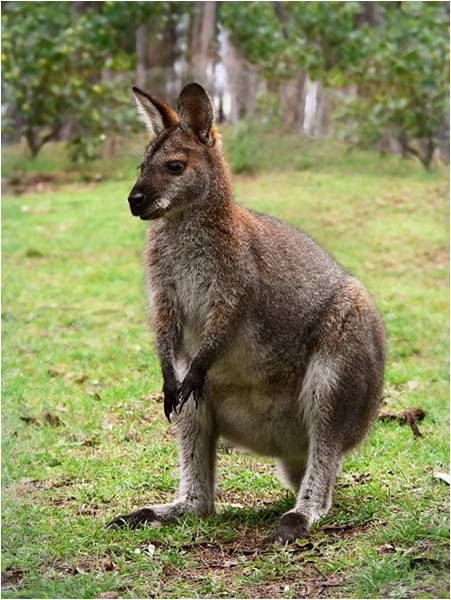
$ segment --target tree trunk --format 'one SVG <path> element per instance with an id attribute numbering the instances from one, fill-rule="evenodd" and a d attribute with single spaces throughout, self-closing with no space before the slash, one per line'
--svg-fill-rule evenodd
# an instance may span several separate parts
<path id="1" fill-rule="evenodd" d="M 313 123 L 312 132 L 315 137 L 322 137 L 326 135 L 328 131 L 330 121 L 328 92 L 322 81 L 318 82 L 317 95 L 317 101 L 315 115 Z"/>
<path id="2" fill-rule="evenodd" d="M 231 110 L 230 117 L 233 122 L 244 118 L 247 114 L 252 113 L 255 107 L 256 94 L 258 90 L 259 83 L 258 68 L 247 61 L 242 55 L 239 49 L 233 45 L 228 38 L 225 43 L 225 48 L 223 60 L 226 71 L 229 90 L 231 97 Z"/>
<path id="3" fill-rule="evenodd" d="M 283 115 L 285 127 L 289 130 L 303 131 L 303 126 L 305 110 L 305 91 L 306 71 L 301 71 L 299 76 L 285 81 L 281 86 L 281 95 Z"/>
<path id="4" fill-rule="evenodd" d="M 147 82 L 147 48 L 148 28 L 146 23 L 140 23 L 136 30 L 136 52 L 137 56 L 136 75 L 136 82 L 139 87 L 146 88 Z"/>
<path id="5" fill-rule="evenodd" d="M 50 141 L 58 139 L 58 136 L 62 128 L 62 123 L 56 123 L 52 129 L 47 133 L 41 136 L 36 131 L 32 126 L 27 127 L 24 132 L 24 136 L 28 146 L 32 159 L 36 158 L 42 147 Z"/>
<path id="6" fill-rule="evenodd" d="M 380 24 L 382 20 L 382 16 L 381 9 L 379 2 L 375 1 L 362 1 L 359 3 L 362 9 L 360 13 L 357 18 L 357 25 L 360 26 L 366 24 L 370 25 L 372 27 L 376 27 Z"/>
<path id="7" fill-rule="evenodd" d="M 37 140 L 34 132 L 32 129 L 28 129 L 24 134 L 25 139 L 27 143 L 30 154 L 32 159 L 35 159 L 39 152 L 42 146 Z"/>
<path id="8" fill-rule="evenodd" d="M 411 155 L 416 157 L 421 163 L 426 170 L 430 170 L 432 161 L 436 147 L 436 145 L 432 137 L 429 137 L 424 143 L 419 145 L 419 148 L 413 146 L 404 133 L 399 133 L 398 138 L 403 152 L 403 156 Z"/>
<path id="9" fill-rule="evenodd" d="M 180 85 L 179 78 L 176 74 L 175 67 L 180 54 L 178 34 L 174 13 L 178 10 L 177 3 L 169 3 L 163 28 L 160 21 L 148 22 L 146 26 L 146 42 L 142 49 L 142 62 L 145 72 L 146 86 L 153 94 L 173 105 L 176 100 Z"/>
<path id="10" fill-rule="evenodd" d="M 179 33 L 176 27 L 175 14 L 178 9 L 176 2 L 171 2 L 168 7 L 169 15 L 165 23 L 161 38 L 160 47 L 160 62 L 165 92 L 164 98 L 171 104 L 175 104 L 177 98 L 180 91 L 180 82 L 176 75 L 175 66 L 179 56 L 178 37 Z"/>
<path id="11" fill-rule="evenodd" d="M 214 58 L 215 54 L 214 42 L 216 37 L 217 15 L 217 3 L 212 1 L 206 1 L 204 2 L 194 2 L 196 12 L 193 20 L 191 34 L 190 65 L 189 69 L 191 78 L 196 81 L 211 88 L 211 81 L 208 80 L 208 70 L 209 62 Z"/>

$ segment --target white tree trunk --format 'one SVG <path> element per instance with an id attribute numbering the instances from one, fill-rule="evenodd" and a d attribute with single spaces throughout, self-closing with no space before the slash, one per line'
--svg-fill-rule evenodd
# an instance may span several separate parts
<path id="1" fill-rule="evenodd" d="M 217 8 L 216 2 L 208 1 L 203 2 L 195 2 L 196 14 L 193 21 L 191 45 L 190 70 L 190 75 L 192 79 L 204 85 L 211 90 L 213 82 L 208 80 L 209 70 L 209 63 L 214 59 L 214 43 L 216 35 L 216 30 Z"/>

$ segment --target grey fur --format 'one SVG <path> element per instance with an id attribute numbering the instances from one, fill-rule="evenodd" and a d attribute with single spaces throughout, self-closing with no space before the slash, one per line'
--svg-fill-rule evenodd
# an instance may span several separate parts
<path id="1" fill-rule="evenodd" d="M 152 507 L 150 514 L 162 522 L 186 512 L 204 515 L 214 511 L 215 446 L 219 435 L 263 455 L 275 456 L 287 481 L 297 494 L 295 507 L 283 517 L 273 539 L 283 544 L 307 533 L 312 524 L 330 509 L 332 490 L 345 453 L 362 441 L 374 417 L 382 394 L 384 363 L 384 329 L 376 307 L 366 289 L 307 234 L 272 217 L 247 211 L 233 203 L 229 179 L 217 138 L 204 132 L 204 141 L 183 126 L 188 117 L 185 110 L 184 122 L 162 133 L 147 150 L 142 174 L 134 189 L 143 190 L 150 200 L 141 213 L 142 218 L 155 216 L 148 229 L 146 256 L 151 318 L 154 322 L 165 384 L 165 405 L 176 419 L 181 472 L 178 499 L 171 505 Z M 186 172 L 175 178 L 164 175 L 164 165 L 171 159 L 186 160 Z M 175 400 L 178 388 L 180 397 L 190 398 L 183 407 Z M 198 110 L 205 111 L 203 96 Z"/>

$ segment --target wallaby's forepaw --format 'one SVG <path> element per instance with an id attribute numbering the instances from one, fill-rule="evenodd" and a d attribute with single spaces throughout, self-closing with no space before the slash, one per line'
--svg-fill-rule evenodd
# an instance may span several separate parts
<path id="1" fill-rule="evenodd" d="M 155 522 L 158 522 L 159 520 L 154 510 L 149 508 L 144 508 L 126 515 L 121 515 L 117 517 L 107 524 L 107 529 L 114 528 L 119 528 L 128 527 L 133 529 L 143 524 Z"/>
<path id="2" fill-rule="evenodd" d="M 289 512 L 282 515 L 277 528 L 272 537 L 273 543 L 281 546 L 292 543 L 298 538 L 304 538 L 309 537 L 307 522 L 306 518 L 302 514 L 294 512 Z"/>
<path id="3" fill-rule="evenodd" d="M 187 401 L 192 393 L 197 408 L 199 402 L 203 400 L 204 374 L 199 371 L 197 371 L 190 369 L 178 390 L 177 405 L 175 411 L 180 412 L 183 406 Z"/>
<path id="4" fill-rule="evenodd" d="M 170 415 L 172 412 L 176 410 L 178 400 L 177 385 L 171 386 L 165 384 L 163 388 L 164 398 L 164 413 L 169 422 L 171 422 Z"/>

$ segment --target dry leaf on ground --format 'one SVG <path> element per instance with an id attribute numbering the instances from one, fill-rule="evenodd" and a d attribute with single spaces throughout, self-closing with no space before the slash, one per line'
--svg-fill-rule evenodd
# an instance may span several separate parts
<path id="1" fill-rule="evenodd" d="M 449 485 L 450 485 L 451 481 L 450 475 L 448 473 L 440 472 L 435 472 L 433 477 L 441 480 L 445 482 Z"/>

